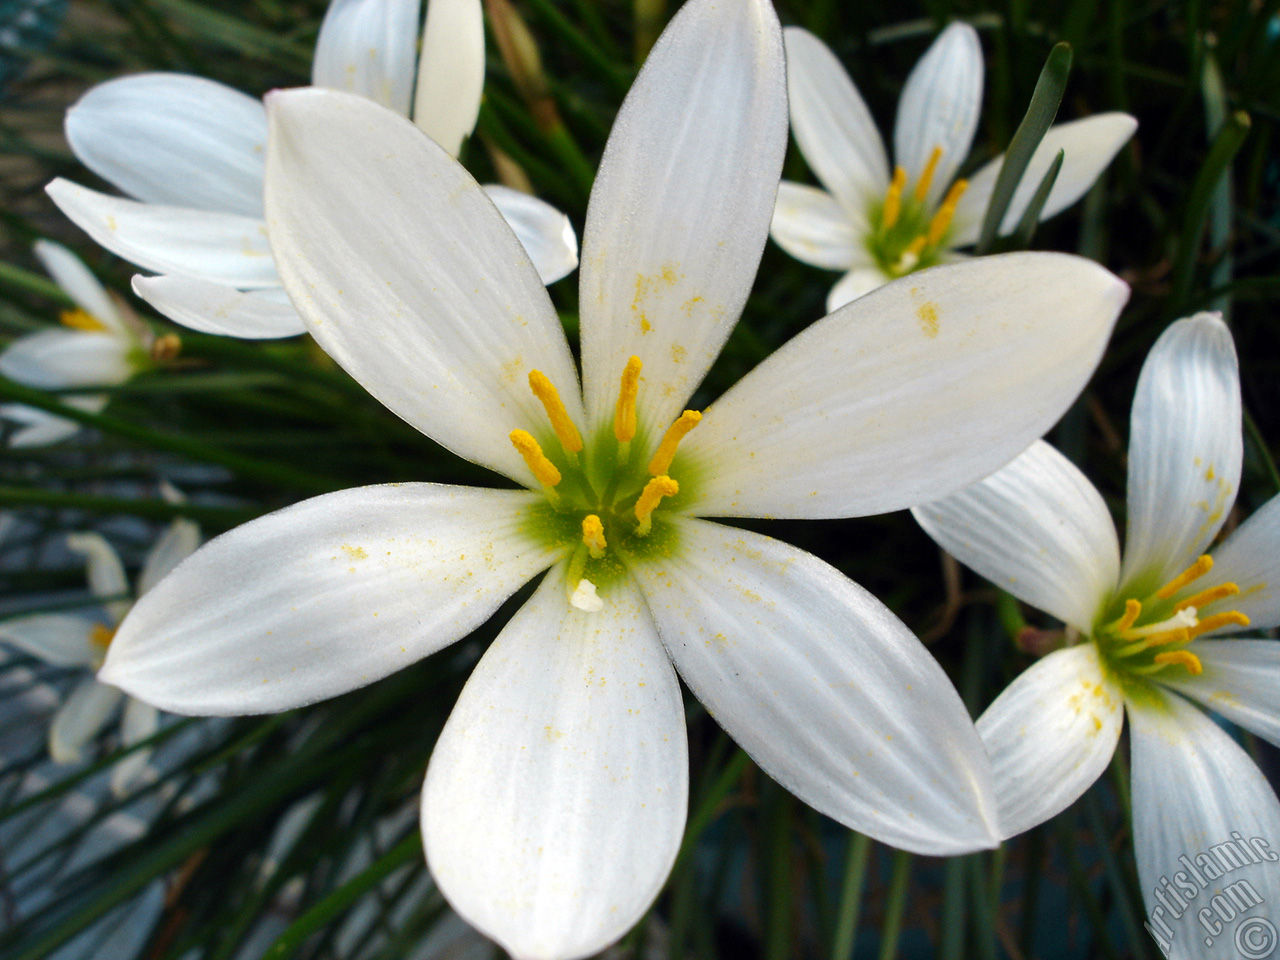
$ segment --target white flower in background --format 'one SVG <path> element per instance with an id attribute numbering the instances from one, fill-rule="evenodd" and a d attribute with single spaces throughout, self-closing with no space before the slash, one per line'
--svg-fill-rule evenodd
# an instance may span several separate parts
<path id="1" fill-rule="evenodd" d="M 284 292 L 268 244 L 262 201 L 267 122 L 262 102 L 217 82 L 178 73 L 145 73 L 107 81 L 91 89 L 67 112 L 66 137 L 80 161 L 131 199 L 106 195 L 58 178 L 46 188 L 60 209 L 104 248 L 160 276 L 134 278 L 134 291 L 170 320 L 199 331 L 245 338 L 274 338 L 301 334 L 305 327 Z M 455 156 L 478 117 L 484 76 L 484 36 L 480 0 L 430 0 L 422 34 L 421 57 L 416 46 L 422 0 L 334 0 L 322 22 L 311 76 L 314 85 L 359 93 L 407 116 L 444 147 Z M 568 218 L 542 200 L 496 184 L 485 190 L 519 236 L 545 283 L 561 278 L 577 266 L 577 240 Z"/>
<path id="2" fill-rule="evenodd" d="M 67 541 L 72 550 L 86 557 L 91 593 L 102 600 L 108 622 L 74 614 L 40 614 L 14 618 L 0 623 L 0 641 L 56 666 L 83 667 L 96 671 L 101 665 L 118 626 L 132 604 L 127 578 L 118 555 L 99 533 L 73 534 Z M 153 735 L 159 727 L 156 708 L 124 694 L 117 688 L 89 676 L 56 711 L 49 733 L 49 751 L 56 763 L 78 763 L 87 744 L 94 740 L 123 704 L 121 743 L 129 747 Z M 200 545 L 199 527 L 189 520 L 175 519 L 149 552 L 138 580 L 137 596 L 143 595 Z M 116 794 L 124 794 L 147 770 L 151 751 L 143 749 L 125 757 L 112 768 L 111 785 Z"/>
<path id="3" fill-rule="evenodd" d="M 45 390 L 118 386 L 152 365 L 153 336 L 145 324 L 138 320 L 119 298 L 113 298 L 71 250 L 50 241 L 40 239 L 33 248 L 48 273 L 77 306 L 61 313 L 62 328 L 55 328 L 20 337 L 0 351 L 0 374 L 18 383 Z M 81 424 L 33 407 L 13 403 L 0 405 L 0 418 L 17 426 L 7 441 L 11 447 L 31 447 L 51 444 L 67 438 L 81 429 Z M 105 394 L 75 394 L 61 398 L 68 406 L 96 413 L 104 409 L 110 398 Z"/>
<path id="4" fill-rule="evenodd" d="M 1004 157 L 995 158 L 967 181 L 954 178 L 971 150 L 982 100 L 983 60 L 977 32 L 965 23 L 954 23 L 945 29 L 913 69 L 899 99 L 894 135 L 895 165 L 891 175 L 885 147 L 867 106 L 837 58 L 818 38 L 798 27 L 785 30 L 792 131 L 802 153 L 825 190 L 784 180 L 780 188 L 770 235 L 785 251 L 807 264 L 845 272 L 830 293 L 826 304 L 830 311 L 901 275 L 959 257 L 952 251 L 975 242 Z M 1037 150 L 1001 224 L 1000 233 L 1012 232 L 1059 149 L 1064 151 L 1064 162 L 1040 217 L 1050 217 L 1080 199 L 1136 129 L 1135 119 L 1123 113 L 1105 113 L 1051 127 Z"/>
<path id="5" fill-rule="evenodd" d="M 1198 911 L 1227 884 L 1246 880 L 1273 910 L 1280 898 L 1280 803 L 1261 772 L 1231 737 L 1182 695 L 1280 745 L 1280 641 L 1206 638 L 1280 625 L 1280 498 L 1274 498 L 1213 553 L 1205 555 L 1235 501 L 1242 460 L 1241 408 L 1236 357 L 1230 333 L 1216 314 L 1201 314 L 1176 322 L 1161 336 L 1142 369 L 1132 414 L 1126 546 L 1122 564 L 1116 532 L 1101 496 L 1077 468 L 1046 444 L 1039 442 L 1006 468 L 965 491 L 914 511 L 924 527 L 947 551 L 1015 596 L 1060 618 L 1082 641 L 1043 658 L 1014 681 L 977 722 L 995 765 L 1002 822 L 1010 837 L 1058 813 L 1083 793 L 1106 768 L 1117 744 L 1126 708 L 1130 719 L 1135 850 L 1152 931 L 1173 958 L 1228 955 L 1203 949 Z M 1223 859 L 1239 855 L 1244 863 L 1225 868 Z"/>
<path id="6" fill-rule="evenodd" d="M 767 773 L 817 810 L 887 843 L 936 855 L 991 845 L 987 762 L 962 702 L 931 655 L 888 609 L 823 561 L 779 541 L 694 516 L 844 517 L 883 512 L 935 498 L 1006 463 L 1061 415 L 1093 370 L 1128 288 L 1094 263 L 1054 253 L 985 258 L 895 284 L 804 331 L 700 415 L 683 409 L 740 316 L 765 242 L 787 135 L 781 31 L 768 0 L 691 0 L 655 45 L 619 114 L 590 197 L 580 281 L 582 384 L 554 308 L 517 240 L 464 169 L 399 116 L 355 96 L 311 88 L 268 98 L 267 220 L 284 282 L 318 343 L 391 410 L 455 452 L 523 484 L 524 491 L 412 483 L 350 489 L 303 502 L 212 540 L 137 605 L 122 626 L 101 675 L 147 701 L 183 713 L 260 713 L 296 707 L 368 684 L 470 634 L 531 578 L 546 576 L 479 661 L 432 754 L 422 800 L 426 857 L 438 884 L 457 912 L 518 957 L 569 958 L 593 954 L 631 928 L 663 886 L 684 832 L 688 776 L 684 712 L 677 674 Z"/>

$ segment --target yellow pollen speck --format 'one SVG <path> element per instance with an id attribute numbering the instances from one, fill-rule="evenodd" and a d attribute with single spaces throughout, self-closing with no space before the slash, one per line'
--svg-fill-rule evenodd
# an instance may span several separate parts
<path id="1" fill-rule="evenodd" d="M 541 371 L 531 369 L 528 379 L 531 390 L 543 405 L 556 435 L 565 451 L 571 453 L 576 453 L 584 449 L 580 433 L 570 417 L 555 386 Z"/>
<path id="2" fill-rule="evenodd" d="M 89 631 L 89 639 L 92 644 L 104 650 L 108 648 L 114 637 L 116 631 L 101 624 L 94 624 Z"/>
<path id="3" fill-rule="evenodd" d="M 1202 663 L 1196 655 L 1185 650 L 1174 651 L 1156 654 L 1154 662 L 1161 665 L 1180 665 L 1186 668 L 1191 675 L 1200 675 L 1203 671 Z"/>
<path id="4" fill-rule="evenodd" d="M 1205 475 L 1205 481 L 1213 481 L 1215 478 L 1215 473 L 1214 469 L 1211 464 Z"/>
<path id="5" fill-rule="evenodd" d="M 901 198 L 906 182 L 907 175 L 905 169 L 900 166 L 895 168 L 892 180 L 885 199 L 882 216 L 882 229 L 888 231 L 895 225 L 901 212 Z"/>
<path id="6" fill-rule="evenodd" d="M 75 309 L 62 311 L 59 317 L 61 323 L 70 328 L 88 332 L 109 332 L 109 327 L 91 314 L 80 308 Z"/>
<path id="7" fill-rule="evenodd" d="M 937 304 L 933 302 L 926 302 L 919 305 L 916 311 L 917 318 L 920 322 L 922 330 L 925 336 L 932 339 L 937 337 L 939 330 L 939 316 Z"/>
<path id="8" fill-rule="evenodd" d="M 618 399 L 616 404 L 614 430 L 616 440 L 620 443 L 628 442 L 634 437 L 636 430 L 636 403 L 640 373 L 643 366 L 638 356 L 631 356 L 628 361 L 622 374 Z"/>
<path id="9" fill-rule="evenodd" d="M 682 414 L 668 429 L 648 466 L 648 471 L 651 476 L 659 476 L 668 472 L 680 442 L 700 421 L 702 416 L 700 412 L 686 409 Z"/>
<path id="10" fill-rule="evenodd" d="M 537 441 L 526 431 L 518 429 L 511 431 L 509 437 L 514 445 L 539 483 L 546 487 L 554 487 L 561 482 L 561 474 L 552 462 L 546 457 Z"/>
<path id="11" fill-rule="evenodd" d="M 651 515 L 663 498 L 673 496 L 679 492 L 679 484 L 668 476 L 659 476 L 653 478 L 649 481 L 639 497 L 635 506 L 635 515 L 639 523 L 636 533 L 642 537 L 648 534 L 651 528 Z"/>
<path id="12" fill-rule="evenodd" d="M 591 514 L 583 518 L 582 525 L 582 533 L 583 541 L 587 546 L 592 559 L 601 559 L 607 547 L 602 521 L 598 515 Z"/>
<path id="13" fill-rule="evenodd" d="M 935 146 L 916 184 L 914 191 L 914 198 L 917 203 L 923 203 L 927 196 L 938 164 L 943 153 L 942 146 Z"/>
<path id="14" fill-rule="evenodd" d="M 341 549 L 352 559 L 367 559 L 368 555 L 366 551 L 360 547 L 355 547 L 347 545 L 343 545 Z"/>
<path id="15" fill-rule="evenodd" d="M 1212 557 L 1206 554 L 1198 558 L 1194 563 L 1172 580 L 1159 589 L 1155 595 L 1160 599 L 1169 599 L 1182 589 L 1211 570 L 1213 566 Z"/>

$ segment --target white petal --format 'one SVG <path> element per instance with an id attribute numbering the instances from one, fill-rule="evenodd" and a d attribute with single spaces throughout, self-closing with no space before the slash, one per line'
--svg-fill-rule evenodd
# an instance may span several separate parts
<path id="1" fill-rule="evenodd" d="M 128 380 L 135 371 L 129 356 L 131 343 L 117 334 L 82 331 L 60 326 L 21 337 L 8 345 L 0 354 L 0 373 L 17 382 L 41 389 L 54 389 L 116 385 Z"/>
<path id="2" fill-rule="evenodd" d="M 817 37 L 802 28 L 789 27 L 784 31 L 791 126 L 801 152 L 819 180 L 834 194 L 849 213 L 865 224 L 868 210 L 883 199 L 890 183 L 889 168 L 884 143 L 864 100 L 835 55 Z"/>
<path id="3" fill-rule="evenodd" d="M 312 67 L 312 83 L 316 86 L 346 91 L 366 97 L 405 116 L 409 113 L 415 70 L 417 29 L 421 0 L 334 0 L 326 12 L 317 40 Z"/>
<path id="4" fill-rule="evenodd" d="M 485 56 L 483 18 L 480 0 L 429 0 L 423 32 L 413 111 L 413 121 L 452 156 L 457 156 L 463 140 L 471 134 L 478 118 L 484 80 Z"/>
<path id="5" fill-rule="evenodd" d="M 1199 676 L 1192 676 L 1180 670 L 1169 670 L 1160 676 L 1161 681 L 1280 747 L 1280 642 L 1270 639 L 1230 639 L 1226 640 L 1198 640 L 1185 648 L 1200 658 L 1204 670 Z"/>
<path id="6" fill-rule="evenodd" d="M 170 273 L 244 287 L 270 286 L 279 284 L 262 220 L 244 215 L 203 211 L 192 208 L 143 203 L 99 193 L 62 179 L 54 179 L 45 190 L 61 211 L 100 245 L 136 265 L 160 273 Z"/>
<path id="7" fill-rule="evenodd" d="M 1004 836 L 1013 837 L 1049 819 L 1068 807 L 1091 786 L 1106 769 L 1114 753 L 1124 721 L 1123 694 L 1104 671 L 1095 646 L 1087 643 L 1051 653 L 1018 676 L 980 717 L 976 726 L 991 757 Z"/>
<path id="8" fill-rule="evenodd" d="M 427 861 L 441 890 L 460 914 L 519 958 L 580 958 L 598 952 L 632 927 L 662 888 L 678 850 L 686 816 L 688 764 L 682 700 L 676 677 L 634 585 L 624 580 L 606 591 L 606 606 L 598 613 L 580 613 L 567 604 L 563 569 L 554 569 L 482 658 L 462 693 L 432 754 L 423 795 L 422 820 Z"/>
<path id="9" fill-rule="evenodd" d="M 889 511 L 938 499 L 994 471 L 1044 433 L 1076 398 L 1095 367 L 1129 288 L 1093 262 L 1061 254 L 1022 253 L 973 259 L 916 273 L 858 299 L 793 338 L 711 406 L 681 448 L 687 467 L 678 458 L 672 476 L 689 471 L 688 510 L 706 515 L 817 517 L 856 516 Z"/>
<path id="10" fill-rule="evenodd" d="M 514 232 L 528 254 L 544 283 L 549 284 L 566 276 L 578 266 L 578 248 L 577 237 L 569 218 L 557 209 L 539 198 L 501 185 L 489 184 L 482 187 Z"/>
<path id="11" fill-rule="evenodd" d="M 148 553 L 138 583 L 138 596 L 147 593 L 165 576 L 199 547 L 201 540 L 200 528 L 194 521 L 179 518 L 172 521 L 169 526 Z"/>
<path id="12" fill-rule="evenodd" d="M 267 132 L 262 102 L 222 84 L 198 77 L 171 73 L 145 73 L 110 80 L 92 87 L 67 113 L 64 130 L 74 153 L 85 165 L 126 194 L 144 202 L 259 217 L 262 210 L 263 167 Z"/>
<path id="13" fill-rule="evenodd" d="M 624 366 L 632 354 L 645 363 L 637 408 L 639 423 L 657 440 L 698 385 L 741 313 L 767 237 L 786 143 L 785 73 L 779 24 L 768 0 L 691 0 L 682 7 L 653 48 L 621 108 L 603 155 L 588 207 L 581 271 L 581 337 L 584 393 L 592 427 L 611 421 Z"/>
<path id="14" fill-rule="evenodd" d="M 130 606 L 128 581 L 120 557 L 102 535 L 95 533 L 78 533 L 67 537 L 68 548 L 86 558 L 87 564 L 87 576 L 91 593 L 98 599 L 112 601 L 104 604 L 114 621 L 119 621 Z"/>
<path id="15" fill-rule="evenodd" d="M 1224 609 L 1237 610 L 1249 617 L 1251 630 L 1269 629 L 1280 624 L 1280 495 L 1270 500 L 1235 531 L 1213 553 L 1214 565 L 1210 579 L 1215 583 L 1233 582 L 1239 586 L 1241 593 L 1223 605 Z"/>
<path id="16" fill-rule="evenodd" d="M 8 447 L 15 449 L 30 448 L 49 445 L 69 438 L 81 430 L 81 424 L 37 408 L 16 404 L 0 404 L 0 418 L 18 425 L 8 439 Z M 91 412 L 97 413 L 104 409 L 109 399 L 106 395 L 74 395 L 61 398 L 66 405 Z"/>
<path id="17" fill-rule="evenodd" d="M 1236 498 L 1242 462 L 1241 405 L 1237 359 L 1231 334 L 1218 314 L 1202 313 L 1170 325 L 1153 346 L 1140 374 L 1132 411 L 1128 477 L 1128 512 L 1123 575 L 1128 590 L 1139 596 L 1160 586 L 1192 563 L 1214 539 Z"/>
<path id="18" fill-rule="evenodd" d="M 407 121 L 363 99 L 331 91 L 310 89 L 272 94 L 267 101 L 273 129 L 269 154 L 267 202 L 272 239 L 287 289 L 309 329 L 325 350 L 393 412 L 460 455 L 528 483 L 528 469 L 507 438 L 514 427 L 548 435 L 546 414 L 526 383 L 530 369 L 540 369 L 558 388 L 571 416 L 582 424 L 574 364 L 558 318 L 531 262 L 485 193 L 456 162 Z"/>
<path id="19" fill-rule="evenodd" d="M 843 270 L 867 258 L 858 227 L 831 194 L 819 189 L 787 181 L 780 183 L 769 235 L 788 253 L 803 262 L 826 269 Z"/>
<path id="20" fill-rule="evenodd" d="M 201 332 L 247 339 L 270 339 L 295 336 L 305 332 L 305 325 L 281 288 L 240 291 L 222 284 L 176 276 L 147 277 L 135 274 L 132 283 L 133 291 L 171 321 Z"/>
<path id="21" fill-rule="evenodd" d="M 45 269 L 64 292 L 68 294 L 77 306 L 105 325 L 122 334 L 126 328 L 107 291 L 81 260 L 67 248 L 57 243 L 42 239 L 35 243 L 33 249 Z"/>
<path id="22" fill-rule="evenodd" d="M 1246 956 L 1237 944 L 1258 944 L 1257 935 L 1265 936 L 1268 928 L 1241 916 L 1275 919 L 1280 887 L 1280 804 L 1265 777 L 1245 752 L 1209 718 L 1180 697 L 1153 690 L 1141 703 L 1130 702 L 1133 830 L 1139 878 L 1148 910 L 1147 929 L 1168 945 L 1162 951 L 1172 960 Z"/>
<path id="23" fill-rule="evenodd" d="M 874 266 L 857 267 L 845 273 L 829 292 L 826 303 L 828 312 L 833 313 L 841 307 L 889 283 L 893 278 Z"/>
<path id="24" fill-rule="evenodd" d="M 1103 113 L 1053 126 L 1046 133 L 1031 160 L 1001 224 L 1000 234 L 1009 234 L 1014 230 L 1032 197 L 1060 150 L 1064 154 L 1062 166 L 1040 215 L 1042 221 L 1080 200 L 1136 130 L 1137 120 L 1125 113 Z M 977 241 L 984 215 L 1004 159 L 1002 155 L 984 166 L 970 179 L 957 207 L 949 242 L 953 246 L 964 246 Z"/>
<path id="25" fill-rule="evenodd" d="M 1005 591 L 1090 635 L 1103 605 L 1116 589 L 1120 563 L 1117 534 L 1104 500 L 1082 472 L 1048 444 L 1039 441 L 997 473 L 949 497 L 915 508 L 913 513 L 929 535 L 956 558 Z"/>
<path id="26" fill-rule="evenodd" d="M 89 639 L 95 622 L 87 618 L 64 614 L 38 614 L 0 622 L 0 642 L 12 645 L 45 662 L 60 666 L 81 666 L 92 664 L 101 652 Z"/>
<path id="27" fill-rule="evenodd" d="M 125 698 L 121 727 L 121 745 L 127 747 L 139 743 L 155 734 L 159 728 L 159 712 L 152 706 L 134 698 Z M 138 784 L 146 780 L 150 772 L 149 765 L 153 751 L 148 748 L 131 753 L 114 764 L 111 775 L 111 788 L 114 796 L 125 796 Z"/>
<path id="28" fill-rule="evenodd" d="M 764 536 L 698 520 L 679 520 L 671 532 L 674 549 L 633 565 L 663 641 L 684 680 L 722 726 L 771 777 L 821 813 L 888 844 L 928 855 L 949 855 L 996 844 L 995 807 L 989 763 L 965 707 L 940 667 L 914 635 L 874 597 L 814 556 Z"/>
<path id="29" fill-rule="evenodd" d="M 983 82 L 983 56 L 977 31 L 967 23 L 954 22 L 943 31 L 912 70 L 899 100 L 894 137 L 895 163 L 905 169 L 909 189 L 916 183 L 935 149 L 941 147 L 942 153 L 931 182 L 926 201 L 930 206 L 940 199 L 968 154 L 973 140 L 981 107 Z"/>
<path id="30" fill-rule="evenodd" d="M 271 712 L 302 705 L 371 683 L 457 640 L 485 621 L 513 591 L 554 560 L 557 550 L 530 539 L 525 527 L 539 498 L 526 493 L 418 484 L 358 488 L 320 496 L 253 521 L 215 539 L 191 556 L 135 605 L 110 646 L 100 677 L 137 697 L 171 712 L 218 715 Z"/>
<path id="31" fill-rule="evenodd" d="M 49 733 L 50 755 L 56 763 L 73 763 L 79 760 L 85 746 L 98 735 L 113 715 L 122 698 L 120 692 L 112 687 L 89 678 L 78 686 L 54 716 Z"/>

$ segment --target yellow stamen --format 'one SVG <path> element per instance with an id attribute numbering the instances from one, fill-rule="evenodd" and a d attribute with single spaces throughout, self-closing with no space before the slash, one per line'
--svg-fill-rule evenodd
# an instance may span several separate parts
<path id="1" fill-rule="evenodd" d="M 583 542 L 587 545 L 590 555 L 594 559 L 599 559 L 603 557 L 607 546 L 602 522 L 598 515 L 590 514 L 583 519 L 582 526 Z"/>
<path id="2" fill-rule="evenodd" d="M 1103 629 L 1113 633 L 1121 634 L 1130 629 L 1141 614 L 1142 606 L 1140 601 L 1131 598 L 1125 601 L 1125 613 L 1119 618 Z"/>
<path id="3" fill-rule="evenodd" d="M 909 245 L 905 248 L 902 260 L 910 258 L 917 262 L 927 243 L 927 236 L 922 234 L 913 239 Z"/>
<path id="4" fill-rule="evenodd" d="M 882 229 L 888 231 L 896 224 L 901 212 L 901 198 L 906 182 L 906 170 L 900 166 L 895 168 L 891 184 L 886 195 L 882 217 Z"/>
<path id="5" fill-rule="evenodd" d="M 523 458 L 537 481 L 545 487 L 555 487 L 562 480 L 560 472 L 552 462 L 546 457 L 537 441 L 527 432 L 517 428 L 509 434 L 511 441 Z"/>
<path id="6" fill-rule="evenodd" d="M 70 328 L 91 332 L 105 332 L 109 330 L 108 326 L 86 311 L 80 308 L 62 311 L 59 318 L 61 323 Z"/>
<path id="7" fill-rule="evenodd" d="M 686 409 L 679 418 L 669 427 L 648 466 L 648 472 L 653 476 L 667 474 L 673 460 L 680 442 L 701 420 L 701 412 Z"/>
<path id="8" fill-rule="evenodd" d="M 614 430 L 615 437 L 619 443 L 627 443 L 634 437 L 636 430 L 636 402 L 640 373 L 642 364 L 638 356 L 631 356 L 628 361 L 622 375 L 618 399 L 616 406 Z"/>
<path id="9" fill-rule="evenodd" d="M 570 417 L 555 386 L 542 372 L 535 369 L 530 371 L 528 379 L 531 390 L 543 405 L 559 442 L 566 453 L 576 453 L 584 449 L 580 433 Z"/>
<path id="10" fill-rule="evenodd" d="M 635 506 L 635 515 L 639 522 L 636 533 L 641 536 L 647 535 L 651 529 L 651 516 L 653 512 L 664 497 L 674 496 L 680 490 L 677 482 L 667 476 L 659 476 L 653 478 L 649 481 L 639 497 Z"/>
<path id="11" fill-rule="evenodd" d="M 1188 607 L 1195 607 L 1198 611 L 1211 604 L 1227 597 L 1240 593 L 1240 589 L 1236 583 L 1227 582 L 1205 590 L 1191 597 L 1178 602 L 1174 609 L 1179 611 Z"/>
<path id="12" fill-rule="evenodd" d="M 1238 611 L 1230 611 L 1213 615 L 1200 620 L 1197 625 L 1190 630 L 1190 639 L 1194 639 L 1203 634 L 1227 625 L 1235 625 L 1243 627 L 1249 626 L 1250 620 L 1248 616 Z"/>
<path id="13" fill-rule="evenodd" d="M 945 236 L 952 222 L 958 203 L 968 186 L 968 181 L 962 179 L 956 181 L 949 190 L 942 204 L 931 220 L 928 230 L 927 238 L 929 247 L 937 246 Z"/>
<path id="14" fill-rule="evenodd" d="M 1185 650 L 1179 650 L 1156 654 L 1154 658 L 1155 663 L 1161 665 L 1183 665 L 1191 675 L 1200 675 L 1203 671 L 1202 663 L 1196 655 Z"/>
<path id="15" fill-rule="evenodd" d="M 1189 642 L 1191 638 L 1191 628 L 1185 627 L 1155 634 L 1145 638 L 1145 648 L 1174 644 L 1184 644 Z"/>
<path id="16" fill-rule="evenodd" d="M 101 624 L 94 624 L 89 631 L 89 638 L 90 642 L 104 650 L 108 648 L 114 637 L 116 631 Z"/>
<path id="17" fill-rule="evenodd" d="M 1213 565 L 1212 557 L 1208 555 L 1202 555 L 1198 560 L 1172 580 L 1157 591 L 1156 596 L 1161 599 L 1169 599 L 1182 589 L 1211 570 Z"/>
<path id="18" fill-rule="evenodd" d="M 943 151 L 940 146 L 935 146 L 928 161 L 917 182 L 914 191 L 914 198 L 917 203 L 923 203 L 927 197 L 932 180 Z"/>

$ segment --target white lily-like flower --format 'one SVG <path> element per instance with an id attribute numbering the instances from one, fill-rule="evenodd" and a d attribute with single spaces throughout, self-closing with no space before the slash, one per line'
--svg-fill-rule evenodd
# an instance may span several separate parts
<path id="1" fill-rule="evenodd" d="M 1015 680 L 977 722 L 996 769 L 1002 822 L 1010 837 L 1043 821 L 1075 801 L 1107 767 L 1117 743 L 1126 709 L 1130 719 L 1134 835 L 1139 874 L 1150 913 L 1148 927 L 1170 958 L 1235 957 L 1228 930 L 1216 949 L 1207 949 L 1226 927 L 1212 900 L 1227 888 L 1233 912 L 1246 913 L 1239 898 L 1254 889 L 1270 917 L 1280 899 L 1280 802 L 1247 753 L 1183 696 L 1280 745 L 1280 642 L 1266 639 L 1200 639 L 1280 624 L 1280 497 L 1272 499 L 1210 556 L 1203 553 L 1221 528 L 1235 499 L 1242 460 L 1241 407 L 1236 357 L 1230 333 L 1216 314 L 1200 314 L 1173 324 L 1159 339 L 1143 367 L 1133 408 L 1129 459 L 1127 532 L 1123 563 L 1114 527 L 1102 498 L 1076 467 L 1045 443 L 1038 443 L 1006 468 L 963 492 L 914 511 L 924 527 L 947 551 L 1016 597 L 1057 617 L 1079 634 L 1080 642 L 1046 656 Z"/>
<path id="2" fill-rule="evenodd" d="M 664 885 L 685 826 L 688 774 L 680 675 L 718 721 L 770 775 L 823 814 L 896 846 L 937 855 L 990 845 L 988 764 L 963 705 L 935 660 L 890 610 L 826 563 L 785 543 L 694 516 L 844 517 L 901 509 L 988 474 L 1043 432 L 1073 400 L 1094 367 L 1128 288 L 1094 263 L 1061 254 L 1022 254 L 972 261 L 887 288 L 805 330 L 702 414 L 683 410 L 741 313 L 765 243 L 786 141 L 785 76 L 780 26 L 768 0 L 690 0 L 669 23 L 622 106 L 592 191 L 580 278 L 582 382 L 550 299 L 515 238 L 467 171 L 396 114 L 348 94 L 312 89 L 271 95 L 266 197 L 271 240 L 286 286 L 316 341 L 392 411 L 457 453 L 521 483 L 519 491 L 416 483 L 366 487 L 317 497 L 240 527 L 199 550 L 129 614 L 100 675 L 164 709 L 217 715 L 293 708 L 370 683 L 471 633 L 532 577 L 546 576 L 478 663 L 432 754 L 422 800 L 426 858 L 441 889 L 459 914 L 520 958 L 588 956 L 627 931 Z"/>
<path id="3" fill-rule="evenodd" d="M 168 319 L 198 331 L 244 338 L 279 338 L 304 333 L 304 325 L 283 291 L 268 243 L 262 200 L 267 121 L 262 102 L 225 85 L 199 77 L 170 73 L 144 73 L 99 83 L 67 111 L 65 136 L 80 161 L 127 196 L 110 196 L 59 178 L 46 191 L 65 214 L 103 247 L 158 276 L 134 276 L 133 290 Z M 477 121 L 484 77 L 484 34 L 480 0 L 430 0 L 418 55 L 417 36 L 422 0 L 333 0 L 320 29 L 312 70 L 313 85 L 358 93 L 409 117 L 455 157 Z M 564 277 L 577 266 L 577 238 L 567 216 L 540 199 L 498 184 L 485 189 L 521 240 L 546 284 Z"/>
<path id="4" fill-rule="evenodd" d="M 69 249 L 48 240 L 39 240 L 33 249 L 48 273 L 77 306 L 61 313 L 62 328 L 55 328 L 20 337 L 0 351 L 0 374 L 20 384 L 46 390 L 118 386 L 152 365 L 152 332 L 117 298 L 113 298 L 86 267 Z M 0 405 L 0 418 L 18 426 L 7 441 L 11 448 L 49 445 L 70 437 L 82 428 L 79 423 L 30 406 L 12 403 Z M 69 406 L 96 413 L 104 409 L 110 398 L 105 394 L 72 394 L 62 399 Z"/>
<path id="5" fill-rule="evenodd" d="M 78 614 L 39 614 L 0 621 L 0 642 L 7 643 L 43 661 L 58 666 L 99 669 L 122 619 L 132 605 L 127 577 L 118 554 L 100 534 L 86 533 L 69 536 L 69 548 L 85 557 L 91 594 L 102 600 L 108 623 Z M 54 715 L 49 734 L 49 754 L 58 763 L 78 763 L 85 749 L 122 707 L 121 743 L 128 747 L 152 736 L 158 730 L 159 718 L 156 708 L 90 676 L 79 684 Z M 137 596 L 143 595 L 200 545 L 199 526 L 187 519 L 175 519 L 148 553 L 137 583 Z M 143 749 L 124 757 L 112 768 L 111 783 L 113 791 L 122 795 L 147 772 L 150 750 Z"/>
<path id="6" fill-rule="evenodd" d="M 892 175 L 883 141 L 861 95 L 831 50 L 812 34 L 797 26 L 785 29 L 792 131 L 800 149 L 824 189 L 783 181 L 770 234 L 785 251 L 807 264 L 845 272 L 827 297 L 829 311 L 909 272 L 959 258 L 956 249 L 975 243 L 1004 156 L 985 165 L 969 180 L 954 179 L 972 145 L 982 101 L 983 61 L 978 34 L 970 25 L 958 22 L 947 27 L 912 70 L 899 100 L 894 135 L 894 165 Z M 1002 235 L 1013 231 L 1057 153 L 1064 150 L 1064 162 L 1040 216 L 1044 220 L 1079 200 L 1136 130 L 1136 119 L 1124 113 L 1105 113 L 1051 127 L 1036 151 L 1001 224 Z"/>

